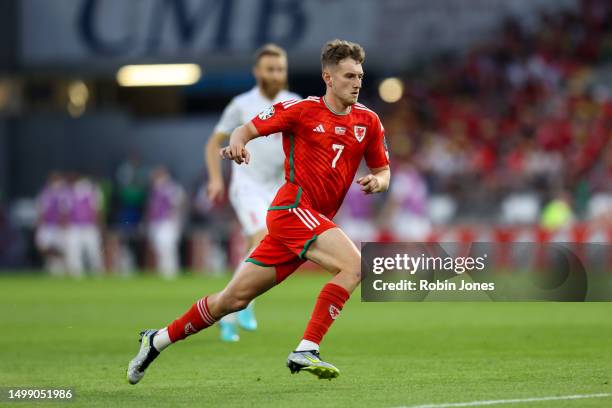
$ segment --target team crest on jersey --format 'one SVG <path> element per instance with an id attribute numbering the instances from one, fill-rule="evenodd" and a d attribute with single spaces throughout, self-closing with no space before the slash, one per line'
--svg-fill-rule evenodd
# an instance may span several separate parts
<path id="1" fill-rule="evenodd" d="M 258 114 L 259 119 L 264 120 L 265 120 L 273 116 L 275 112 L 275 110 L 273 106 L 270 106 L 270 107 Z"/>
<path id="2" fill-rule="evenodd" d="M 358 142 L 362 142 L 366 134 L 366 127 L 364 126 L 354 126 L 354 134 Z"/>

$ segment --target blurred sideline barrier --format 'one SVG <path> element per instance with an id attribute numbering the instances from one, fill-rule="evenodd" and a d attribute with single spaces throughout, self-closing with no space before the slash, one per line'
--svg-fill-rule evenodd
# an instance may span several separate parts
<path id="1" fill-rule="evenodd" d="M 510 244 L 517 243 L 532 243 L 543 247 L 547 244 L 561 244 L 578 253 L 591 243 L 595 248 L 599 247 L 599 251 L 591 251 L 589 255 L 594 257 L 591 263 L 612 270 L 612 251 L 607 250 L 612 243 L 612 227 L 602 226 L 592 223 L 577 223 L 569 227 L 553 231 L 537 226 L 518 226 L 470 225 L 437 227 L 422 241 L 430 243 L 446 243 L 455 242 L 464 244 L 479 243 L 490 243 L 495 250 L 493 266 L 500 268 L 517 268 L 520 260 L 512 259 Z M 244 239 L 237 227 L 231 231 L 226 251 L 220 247 L 208 230 L 193 230 L 185 236 L 184 267 L 199 274 L 222 274 L 237 267 L 243 261 Z M 119 266 L 120 262 L 111 260 L 118 255 L 117 235 L 109 234 L 106 240 L 107 265 Z M 379 231 L 377 242 L 397 242 L 392 234 L 385 231 Z M 146 250 L 144 266 L 154 266 L 152 251 Z M 316 265 L 309 262 L 301 269 L 321 269 Z"/>

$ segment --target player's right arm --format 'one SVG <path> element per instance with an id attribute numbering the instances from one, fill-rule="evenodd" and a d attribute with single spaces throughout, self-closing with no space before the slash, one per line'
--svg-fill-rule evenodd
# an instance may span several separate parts
<path id="1" fill-rule="evenodd" d="M 262 135 L 269 135 L 274 133 L 291 131 L 296 124 L 301 112 L 302 105 L 297 100 L 280 102 L 261 112 L 249 122 L 235 129 L 231 134 L 229 146 L 221 149 L 220 154 L 222 158 L 234 160 L 237 164 L 249 163 L 250 155 L 245 146 L 251 140 Z"/>
<path id="2" fill-rule="evenodd" d="M 220 150 L 220 156 L 225 159 L 234 160 L 238 165 L 243 163 L 248 164 L 250 160 L 250 155 L 245 146 L 251 140 L 260 136 L 252 122 L 249 122 L 244 125 L 240 126 L 233 131 L 230 137 L 230 141 L 228 146 Z"/>
<path id="3" fill-rule="evenodd" d="M 230 137 L 228 133 L 217 131 L 211 135 L 206 145 L 205 152 L 205 159 L 209 178 L 207 188 L 207 194 L 210 201 L 214 202 L 219 200 L 223 197 L 224 189 L 224 184 L 221 165 L 221 159 L 218 153 L 225 141 Z"/>

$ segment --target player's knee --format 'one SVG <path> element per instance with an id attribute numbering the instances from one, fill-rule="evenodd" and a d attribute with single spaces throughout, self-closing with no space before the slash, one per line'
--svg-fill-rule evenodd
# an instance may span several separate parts
<path id="1" fill-rule="evenodd" d="M 237 298 L 233 300 L 232 305 L 232 311 L 235 312 L 240 311 L 246 308 L 248 305 L 250 301 L 248 299 L 242 298 Z"/>
<path id="2" fill-rule="evenodd" d="M 361 282 L 361 261 L 360 256 L 352 256 L 348 258 L 341 263 L 340 268 L 341 272 L 353 283 L 358 284 Z"/>
<path id="3" fill-rule="evenodd" d="M 252 299 L 245 293 L 233 293 L 228 296 L 226 300 L 226 306 L 228 313 L 233 313 L 245 309 L 248 305 Z"/>

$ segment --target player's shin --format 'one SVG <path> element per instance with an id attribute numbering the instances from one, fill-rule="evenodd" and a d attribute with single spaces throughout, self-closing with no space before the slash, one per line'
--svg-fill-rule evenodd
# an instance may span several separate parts
<path id="1" fill-rule="evenodd" d="M 165 328 L 160 330 L 155 336 L 153 340 L 153 345 L 159 352 L 170 344 L 183 339 L 204 329 L 213 325 L 217 319 L 213 318 L 209 308 L 209 297 L 207 296 L 195 302 L 187 312 L 172 322 Z"/>

